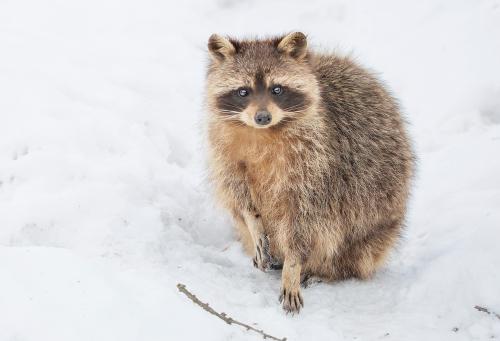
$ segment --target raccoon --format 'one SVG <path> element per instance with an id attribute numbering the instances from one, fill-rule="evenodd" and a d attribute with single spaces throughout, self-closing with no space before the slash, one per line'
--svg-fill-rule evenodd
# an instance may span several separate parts
<path id="1" fill-rule="evenodd" d="M 348 57 L 314 52 L 309 49 L 306 36 L 298 31 L 287 35 L 268 39 L 238 40 L 213 34 L 208 40 L 210 58 L 206 81 L 206 102 L 208 109 L 209 170 L 217 198 L 232 215 L 245 249 L 253 258 L 253 264 L 262 271 L 282 266 L 280 301 L 286 312 L 299 312 L 304 303 L 300 289 L 306 278 L 313 277 L 328 281 L 352 278 L 367 279 L 381 266 L 400 236 L 403 225 L 415 159 L 398 104 L 379 80 Z"/>

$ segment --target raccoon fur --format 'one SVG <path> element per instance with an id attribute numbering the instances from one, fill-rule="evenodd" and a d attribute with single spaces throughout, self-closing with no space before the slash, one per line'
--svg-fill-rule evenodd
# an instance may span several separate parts
<path id="1" fill-rule="evenodd" d="M 381 83 L 371 74 L 347 57 L 314 52 L 308 49 L 306 35 L 296 32 L 271 39 L 237 40 L 213 34 L 209 39 L 208 48 L 211 57 L 206 80 L 206 101 L 208 109 L 208 135 L 210 176 L 220 203 L 231 213 L 245 249 L 253 258 L 254 265 L 263 271 L 278 266 L 282 267 L 280 301 L 287 312 L 298 312 L 304 304 L 300 289 L 305 278 L 313 277 L 328 281 L 352 278 L 368 279 L 382 264 L 401 235 L 414 165 L 414 156 L 397 103 Z"/>

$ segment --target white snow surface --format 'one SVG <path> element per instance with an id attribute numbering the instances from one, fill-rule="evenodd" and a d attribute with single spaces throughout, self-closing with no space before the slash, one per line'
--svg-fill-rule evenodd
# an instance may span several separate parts
<path id="1" fill-rule="evenodd" d="M 500 338 L 500 320 L 473 307 L 479 305 L 500 313 L 500 0 L 455 1 L 346 1 L 226 0 L 209 1 L 107 0 L 67 1 L 0 0 L 0 340 L 121 340 L 259 340 L 262 336 L 228 324 L 207 313 L 178 292 L 176 285 L 179 281 L 214 308 L 280 338 L 298 340 L 480 340 Z M 263 36 L 292 31 L 303 30 L 314 48 L 348 54 L 377 72 L 402 103 L 419 161 L 404 238 L 386 266 L 372 280 L 317 284 L 304 290 L 305 307 L 298 316 L 286 315 L 278 303 L 280 272 L 263 273 L 254 268 L 238 242 L 228 215 L 217 207 L 206 182 L 203 102 L 207 38 L 214 32 L 240 37 Z"/>

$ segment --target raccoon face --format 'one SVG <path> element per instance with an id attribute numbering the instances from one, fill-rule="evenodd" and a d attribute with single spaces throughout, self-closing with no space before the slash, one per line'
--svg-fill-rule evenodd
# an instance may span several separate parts
<path id="1" fill-rule="evenodd" d="M 209 40 L 208 46 L 212 61 L 208 71 L 207 84 L 208 101 L 212 112 L 220 119 L 232 123 L 241 124 L 260 129 L 281 126 L 289 122 L 306 115 L 309 110 L 315 106 L 319 95 L 319 91 L 316 79 L 307 62 L 307 42 L 304 34 L 298 32 L 282 37 L 266 40 L 238 41 L 224 38 L 217 35 L 212 35 Z"/>

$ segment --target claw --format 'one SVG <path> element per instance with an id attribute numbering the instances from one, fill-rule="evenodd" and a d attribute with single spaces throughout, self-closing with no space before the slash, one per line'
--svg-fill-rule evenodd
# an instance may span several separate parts
<path id="1" fill-rule="evenodd" d="M 261 270 L 264 271 L 268 270 L 272 268 L 272 259 L 270 255 L 269 246 L 269 241 L 266 235 L 262 234 L 256 242 L 256 254 L 254 258 L 254 265 Z"/>
<path id="2" fill-rule="evenodd" d="M 292 312 L 292 316 L 299 313 L 301 309 L 304 305 L 303 299 L 301 295 L 300 291 L 296 292 L 288 291 L 287 290 L 283 288 L 279 297 L 279 302 L 283 304 L 283 308 L 287 314 Z"/>

